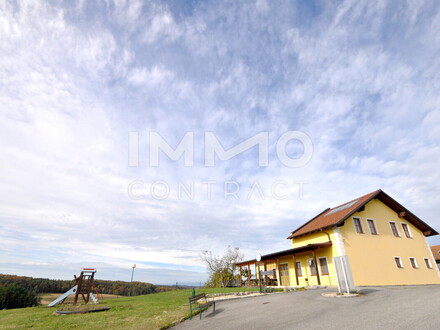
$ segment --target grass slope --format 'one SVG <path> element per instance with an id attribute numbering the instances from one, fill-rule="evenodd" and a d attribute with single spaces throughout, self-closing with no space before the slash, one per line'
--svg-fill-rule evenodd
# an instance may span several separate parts
<path id="1" fill-rule="evenodd" d="M 94 313 L 66 315 L 53 315 L 57 307 L 49 308 L 43 306 L 19 309 L 7 310 L 0 311 L 0 329 L 33 328 L 50 329 L 62 329 L 84 328 L 103 329 L 116 328 L 159 329 L 167 327 L 185 318 L 189 317 L 189 312 L 188 297 L 191 296 L 191 290 L 178 290 L 135 297 L 127 297 L 115 299 L 102 300 L 100 304 L 111 307 L 109 311 Z M 204 292 L 207 293 L 213 293 L 245 291 L 254 291 L 247 288 L 226 288 L 224 289 L 197 289 L 196 294 Z"/>

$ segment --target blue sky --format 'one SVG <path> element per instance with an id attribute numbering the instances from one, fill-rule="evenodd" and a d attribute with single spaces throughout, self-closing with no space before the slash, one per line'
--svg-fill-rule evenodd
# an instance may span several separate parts
<path id="1" fill-rule="evenodd" d="M 0 273 L 71 279 L 84 266 L 98 267 L 98 278 L 129 280 L 132 262 L 138 264 L 134 279 L 156 283 L 197 282 L 206 280 L 206 272 L 198 254 L 207 249 L 219 254 L 229 245 L 240 248 L 248 259 L 259 250 L 263 253 L 289 248 L 286 238 L 291 231 L 327 207 L 334 206 L 379 188 L 384 190 L 432 226 L 440 231 L 440 167 L 440 101 L 439 97 L 440 47 L 440 2 L 434 1 L 149 1 L 0 2 L 0 238 Z M 218 161 L 214 167 L 203 166 L 204 132 L 212 132 L 227 149 L 263 131 L 269 134 L 269 167 L 259 167 L 256 148 L 226 161 Z M 194 132 L 195 166 L 187 167 L 162 155 L 160 167 L 148 166 L 149 132 L 157 132 L 174 147 L 187 132 Z M 287 168 L 276 159 L 275 144 L 283 133 L 296 130 L 306 133 L 313 142 L 313 156 L 308 164 L 300 168 Z M 160 201 L 147 193 L 139 200 L 130 199 L 127 188 L 135 179 L 144 182 L 146 191 L 158 179 L 170 185 L 170 197 Z M 128 133 L 139 132 L 139 167 L 128 167 Z M 224 198 L 224 181 L 236 181 L 240 186 L 239 199 Z M 195 199 L 177 197 L 178 182 L 195 186 Z M 270 195 L 273 182 L 287 181 L 282 191 L 287 197 L 281 201 Z M 301 155 L 302 144 L 290 143 L 287 151 L 292 158 Z M 257 181 L 266 198 L 257 195 L 247 198 L 250 189 Z M 215 181 L 211 199 L 206 199 L 205 180 Z M 303 182 L 303 198 L 299 198 L 298 182 Z M 440 238 L 433 237 L 428 243 L 440 245 Z"/>

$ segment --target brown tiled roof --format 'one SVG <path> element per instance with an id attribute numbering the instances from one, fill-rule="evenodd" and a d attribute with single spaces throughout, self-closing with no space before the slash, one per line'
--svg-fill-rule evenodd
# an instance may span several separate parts
<path id="1" fill-rule="evenodd" d="M 290 239 L 307 234 L 318 231 L 325 228 L 337 225 L 342 225 L 344 221 L 354 213 L 363 209 L 364 205 L 368 203 L 372 199 L 376 198 L 380 200 L 396 212 L 402 215 L 402 217 L 406 219 L 422 231 L 427 236 L 437 235 L 437 232 L 408 210 L 380 189 L 333 208 L 328 208 L 294 231 L 291 234 L 287 239 Z"/>
<path id="2" fill-rule="evenodd" d="M 430 247 L 434 256 L 434 257 L 436 260 L 440 260 L 440 245 L 435 245 Z"/>

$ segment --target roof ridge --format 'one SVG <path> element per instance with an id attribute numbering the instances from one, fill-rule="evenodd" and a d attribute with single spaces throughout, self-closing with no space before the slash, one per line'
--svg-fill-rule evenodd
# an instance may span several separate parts
<path id="1" fill-rule="evenodd" d="M 328 208 L 311 219 L 298 228 L 291 232 L 287 239 L 292 239 L 297 235 L 293 235 L 306 226 L 311 223 L 325 213 L 328 212 L 326 215 L 334 214 L 338 214 L 339 212 L 343 211 L 343 209 L 332 213 L 331 211 L 348 204 L 353 202 L 353 204 L 346 208 L 349 209 L 355 206 L 357 207 L 347 214 L 349 215 L 354 213 L 354 211 L 376 196 L 383 191 L 380 189 L 374 191 L 337 206 L 333 208 Z M 345 219 L 348 216 L 346 215 L 336 221 L 335 224 L 340 222 L 340 221 Z M 298 235 L 302 235 L 307 233 L 311 231 L 306 232 Z M 362 201 L 360 205 L 357 205 L 359 201 Z M 320 228 L 324 228 L 328 226 L 320 226 Z"/>
<path id="2" fill-rule="evenodd" d="M 293 231 L 289 235 L 288 239 L 292 239 L 301 236 L 332 226 L 339 226 L 356 212 L 363 210 L 363 207 L 372 200 L 376 198 L 399 214 L 404 212 L 403 216 L 420 230 L 422 231 L 425 236 L 429 236 L 438 235 L 438 232 L 423 221 L 393 198 L 380 189 L 379 189 L 347 202 L 330 209 L 327 209 Z"/>
<path id="3" fill-rule="evenodd" d="M 364 195 L 356 198 L 352 200 L 336 206 L 330 209 L 335 209 L 341 206 L 343 206 L 350 203 L 361 199 L 369 195 L 371 195 L 379 192 L 380 191 L 382 190 L 380 189 L 378 189 L 374 191 Z"/>

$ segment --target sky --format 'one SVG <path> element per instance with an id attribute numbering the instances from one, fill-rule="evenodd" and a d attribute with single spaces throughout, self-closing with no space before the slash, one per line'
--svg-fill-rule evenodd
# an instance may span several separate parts
<path id="1" fill-rule="evenodd" d="M 240 248 L 247 260 L 255 257 L 257 251 L 268 253 L 289 248 L 288 234 L 326 208 L 335 206 L 380 188 L 440 232 L 440 92 L 440 1 L 159 1 L 0 1 L 0 273 L 50 278 L 71 279 L 84 267 L 97 267 L 97 279 L 130 280 L 132 263 L 137 263 L 134 280 L 163 284 L 204 282 L 208 276 L 199 255 L 206 249 L 219 256 L 230 246 Z M 262 133 L 267 137 L 268 166 L 260 166 L 257 146 L 228 159 L 216 158 L 214 166 L 205 165 L 205 134 L 212 134 L 226 151 Z M 152 133 L 175 149 L 185 136 L 192 136 L 193 164 L 185 167 L 184 156 L 175 161 L 161 151 L 159 167 L 151 164 Z M 276 152 L 281 144 L 290 159 L 302 159 L 307 152 L 310 156 L 302 166 L 285 166 Z M 309 145 L 295 139 L 280 143 L 286 131 L 306 135 Z M 440 237 L 430 237 L 429 244 L 440 244 Z M 130 157 L 139 157 L 136 167 L 129 162 Z"/>

